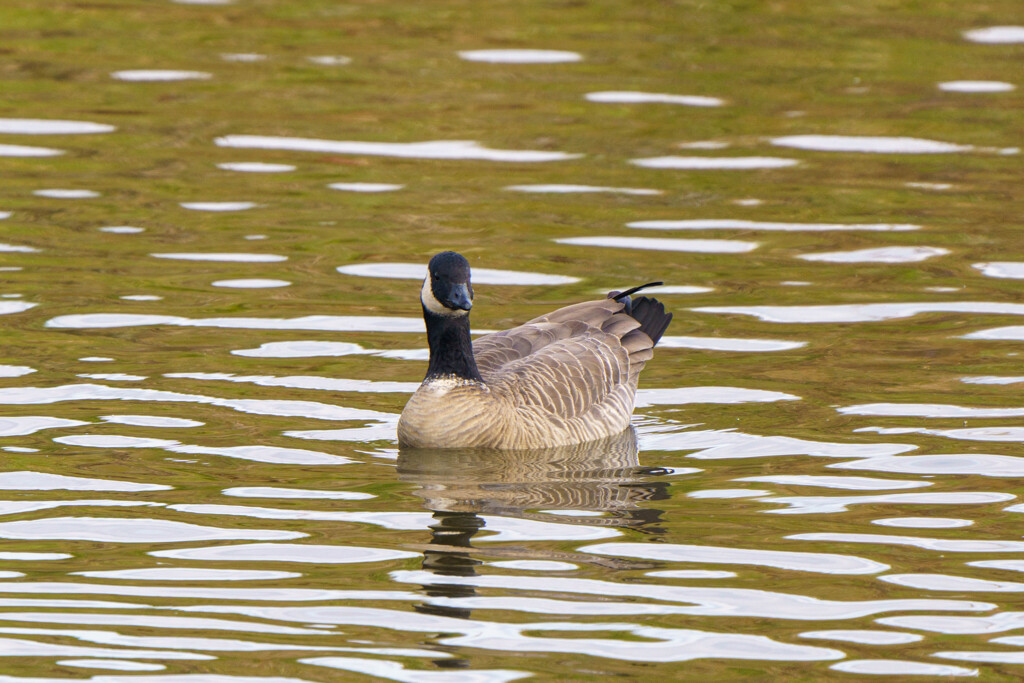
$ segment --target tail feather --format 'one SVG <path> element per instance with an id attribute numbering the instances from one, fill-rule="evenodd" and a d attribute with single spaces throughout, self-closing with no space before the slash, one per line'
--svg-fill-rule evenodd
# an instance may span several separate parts
<path id="1" fill-rule="evenodd" d="M 645 333 L 656 344 L 663 335 L 672 319 L 673 314 L 666 312 L 663 304 L 652 297 L 642 296 L 631 300 L 630 295 L 648 287 L 661 285 L 661 282 L 653 282 L 629 289 L 623 292 L 613 291 L 608 294 L 608 298 L 625 304 L 624 312 L 641 324 L 639 330 Z"/>
<path id="2" fill-rule="evenodd" d="M 630 315 L 640 323 L 640 330 L 649 336 L 655 344 L 661 339 L 673 317 L 672 313 L 666 312 L 663 303 L 651 297 L 639 297 L 633 301 Z"/>

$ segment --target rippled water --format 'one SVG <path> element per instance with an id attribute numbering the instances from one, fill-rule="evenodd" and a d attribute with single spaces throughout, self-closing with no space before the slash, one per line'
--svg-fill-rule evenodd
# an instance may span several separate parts
<path id="1" fill-rule="evenodd" d="M 852 679 L 883 675 L 1021 680 L 1024 657 L 1024 506 L 1018 481 L 1024 474 L 1020 200 L 1023 30 L 1019 2 L 846 4 L 332 2 L 192 0 L 128 2 L 0 6 L 5 107 L 0 112 L 0 311 L 5 341 L 0 361 L 0 682 L 279 683 L 378 680 L 492 683 L 511 680 Z M 641 380 L 634 430 L 598 444 L 527 453 L 399 451 L 394 439 L 398 413 L 424 373 L 426 355 L 415 282 L 430 255 L 445 248 L 466 253 L 476 272 L 475 332 L 501 329 L 572 302 L 653 279 L 676 318 Z"/>

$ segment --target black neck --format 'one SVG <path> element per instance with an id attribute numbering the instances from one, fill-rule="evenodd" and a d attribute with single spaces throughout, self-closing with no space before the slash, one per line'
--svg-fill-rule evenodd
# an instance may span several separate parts
<path id="1" fill-rule="evenodd" d="M 475 381 L 483 381 L 476 364 L 471 343 L 468 314 L 459 316 L 443 316 L 435 314 L 424 307 L 423 311 L 427 332 L 430 356 L 426 379 L 452 376 Z"/>

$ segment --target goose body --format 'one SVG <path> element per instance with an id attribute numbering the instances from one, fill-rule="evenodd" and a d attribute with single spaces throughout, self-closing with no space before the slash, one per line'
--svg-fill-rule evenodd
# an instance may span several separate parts
<path id="1" fill-rule="evenodd" d="M 420 294 L 430 349 L 430 362 L 425 380 L 406 404 L 397 427 L 400 446 L 419 448 L 460 448 L 539 449 L 591 441 L 620 433 L 630 425 L 639 375 L 672 317 L 659 302 L 648 297 L 628 298 L 633 291 L 610 294 L 608 298 L 570 305 L 510 329 L 471 340 L 468 315 L 472 304 L 469 263 L 456 252 L 443 252 L 432 259 Z"/>

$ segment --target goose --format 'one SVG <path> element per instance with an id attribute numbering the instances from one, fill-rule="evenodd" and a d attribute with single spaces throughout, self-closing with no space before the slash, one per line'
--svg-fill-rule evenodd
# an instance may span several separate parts
<path id="1" fill-rule="evenodd" d="M 606 298 L 569 305 L 510 329 L 485 335 L 471 342 L 469 316 L 473 299 L 470 263 L 458 252 L 444 251 L 432 257 L 419 294 L 430 348 L 427 374 L 402 411 L 397 428 L 399 445 L 408 448 L 480 448 L 514 450 L 547 448 L 592 441 L 620 433 L 630 427 L 638 377 L 673 316 L 654 298 L 630 296 L 653 283 L 610 294 Z"/>

